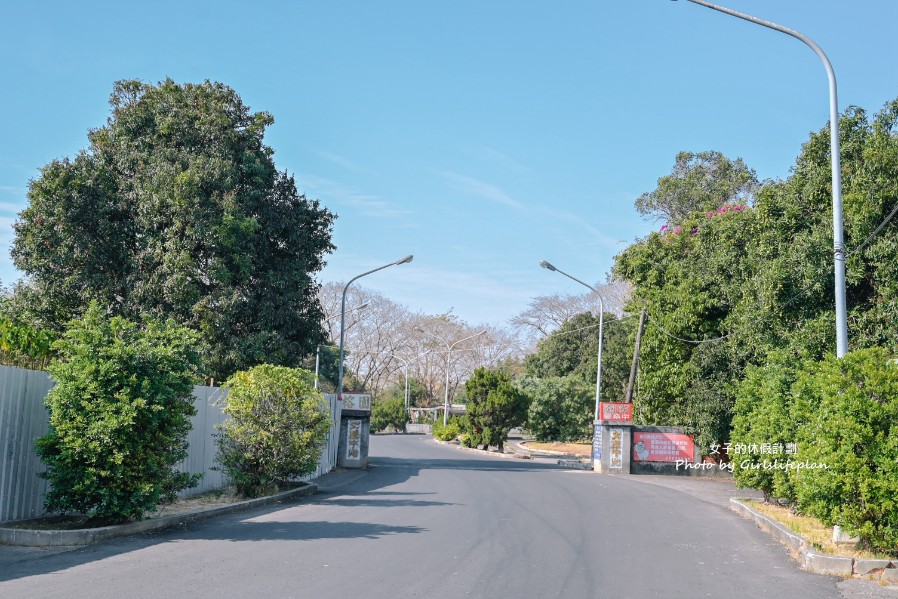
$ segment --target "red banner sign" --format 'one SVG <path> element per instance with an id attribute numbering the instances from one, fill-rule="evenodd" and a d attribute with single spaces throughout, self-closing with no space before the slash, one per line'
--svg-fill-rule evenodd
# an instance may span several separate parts
<path id="1" fill-rule="evenodd" d="M 632 422 L 632 404 L 620 402 L 600 402 L 599 419 L 605 421 L 615 421 Z"/>
<path id="2" fill-rule="evenodd" d="M 694 453 L 694 443 L 692 435 L 672 433 L 638 432 L 633 432 L 633 461 L 652 462 L 675 462 L 679 460 L 693 461 Z"/>

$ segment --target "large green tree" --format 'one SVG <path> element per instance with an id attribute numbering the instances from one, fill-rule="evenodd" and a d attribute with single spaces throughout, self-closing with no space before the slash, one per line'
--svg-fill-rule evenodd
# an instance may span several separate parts
<path id="1" fill-rule="evenodd" d="M 645 308 L 649 316 L 642 344 L 641 391 L 636 400 L 637 418 L 645 422 L 685 425 L 698 432 L 701 445 L 728 439 L 736 389 L 748 366 L 763 366 L 775 350 L 806 360 L 818 360 L 835 349 L 832 256 L 832 200 L 828 128 L 822 128 L 805 143 L 788 180 L 767 183 L 757 191 L 752 207 L 728 203 L 691 214 L 674 227 L 666 226 L 625 250 L 616 260 L 615 275 L 635 284 L 629 312 Z M 848 291 L 850 349 L 879 346 L 898 354 L 898 269 L 898 218 L 888 219 L 898 202 L 898 101 L 893 101 L 871 120 L 863 110 L 850 107 L 840 119 Z"/>
<path id="2" fill-rule="evenodd" d="M 75 157 L 52 161 L 30 185 L 29 204 L 15 225 L 16 236 L 12 253 L 16 266 L 29 275 L 29 282 L 17 289 L 18 311 L 32 322 L 57 330 L 95 299 L 111 313 L 133 318 L 140 314 L 170 317 L 202 332 L 208 374 L 219 378 L 257 363 L 295 364 L 300 356 L 312 353 L 323 336 L 320 328 L 321 312 L 312 275 L 323 267 L 323 255 L 331 250 L 332 214 L 298 192 L 293 178 L 275 168 L 272 149 L 263 143 L 265 128 L 274 122 L 270 114 L 250 111 L 234 90 L 220 83 L 178 84 L 168 79 L 155 86 L 131 80 L 116 82 L 110 100 L 112 111 L 105 126 L 88 132 L 89 147 Z"/>

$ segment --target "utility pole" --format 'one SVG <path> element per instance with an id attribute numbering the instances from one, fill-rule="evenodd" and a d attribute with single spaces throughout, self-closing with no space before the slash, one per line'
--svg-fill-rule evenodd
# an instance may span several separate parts
<path id="1" fill-rule="evenodd" d="M 626 394 L 625 403 L 632 403 L 632 398 L 636 372 L 639 358 L 641 339 L 644 328 L 644 324 L 646 313 L 643 309 L 640 314 L 640 318 L 636 337 L 633 357 Z"/>

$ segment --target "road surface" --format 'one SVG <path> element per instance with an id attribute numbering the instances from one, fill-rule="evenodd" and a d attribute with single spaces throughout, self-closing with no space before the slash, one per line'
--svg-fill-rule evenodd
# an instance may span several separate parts
<path id="1" fill-rule="evenodd" d="M 897 597 L 897 593 L 865 583 L 805 573 L 786 557 L 785 548 L 725 507 L 677 490 L 624 477 L 558 469 L 555 465 L 461 451 L 420 436 L 373 436 L 369 471 L 342 486 L 307 499 L 194 523 L 185 528 L 114 540 L 72 551 L 0 564 L 0 598 L 238 598 L 263 597 L 326 598 L 461 597 L 516 598 L 761 598 Z"/>

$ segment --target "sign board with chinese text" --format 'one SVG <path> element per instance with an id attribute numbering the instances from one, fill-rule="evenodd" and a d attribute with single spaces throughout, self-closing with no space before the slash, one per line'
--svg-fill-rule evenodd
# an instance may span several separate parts
<path id="1" fill-rule="evenodd" d="M 633 451 L 632 460 L 636 462 L 676 462 L 680 460 L 693 461 L 694 455 L 694 441 L 692 435 L 676 433 L 654 432 L 633 432 Z"/>
<path id="2" fill-rule="evenodd" d="M 346 456 L 346 460 L 359 460 L 361 457 L 362 420 L 356 419 L 349 419 L 347 431 Z"/>
<path id="3" fill-rule="evenodd" d="M 618 470 L 622 469 L 623 463 L 623 429 L 618 427 L 614 427 L 610 429 L 610 468 L 613 469 Z"/>
<path id="4" fill-rule="evenodd" d="M 599 415 L 599 420 L 606 421 L 611 421 L 632 422 L 632 404 L 621 402 L 600 402 Z"/>
<path id="5" fill-rule="evenodd" d="M 371 412 L 371 394 L 351 393 L 342 393 L 341 398 L 343 403 L 342 406 L 342 411 Z"/>

